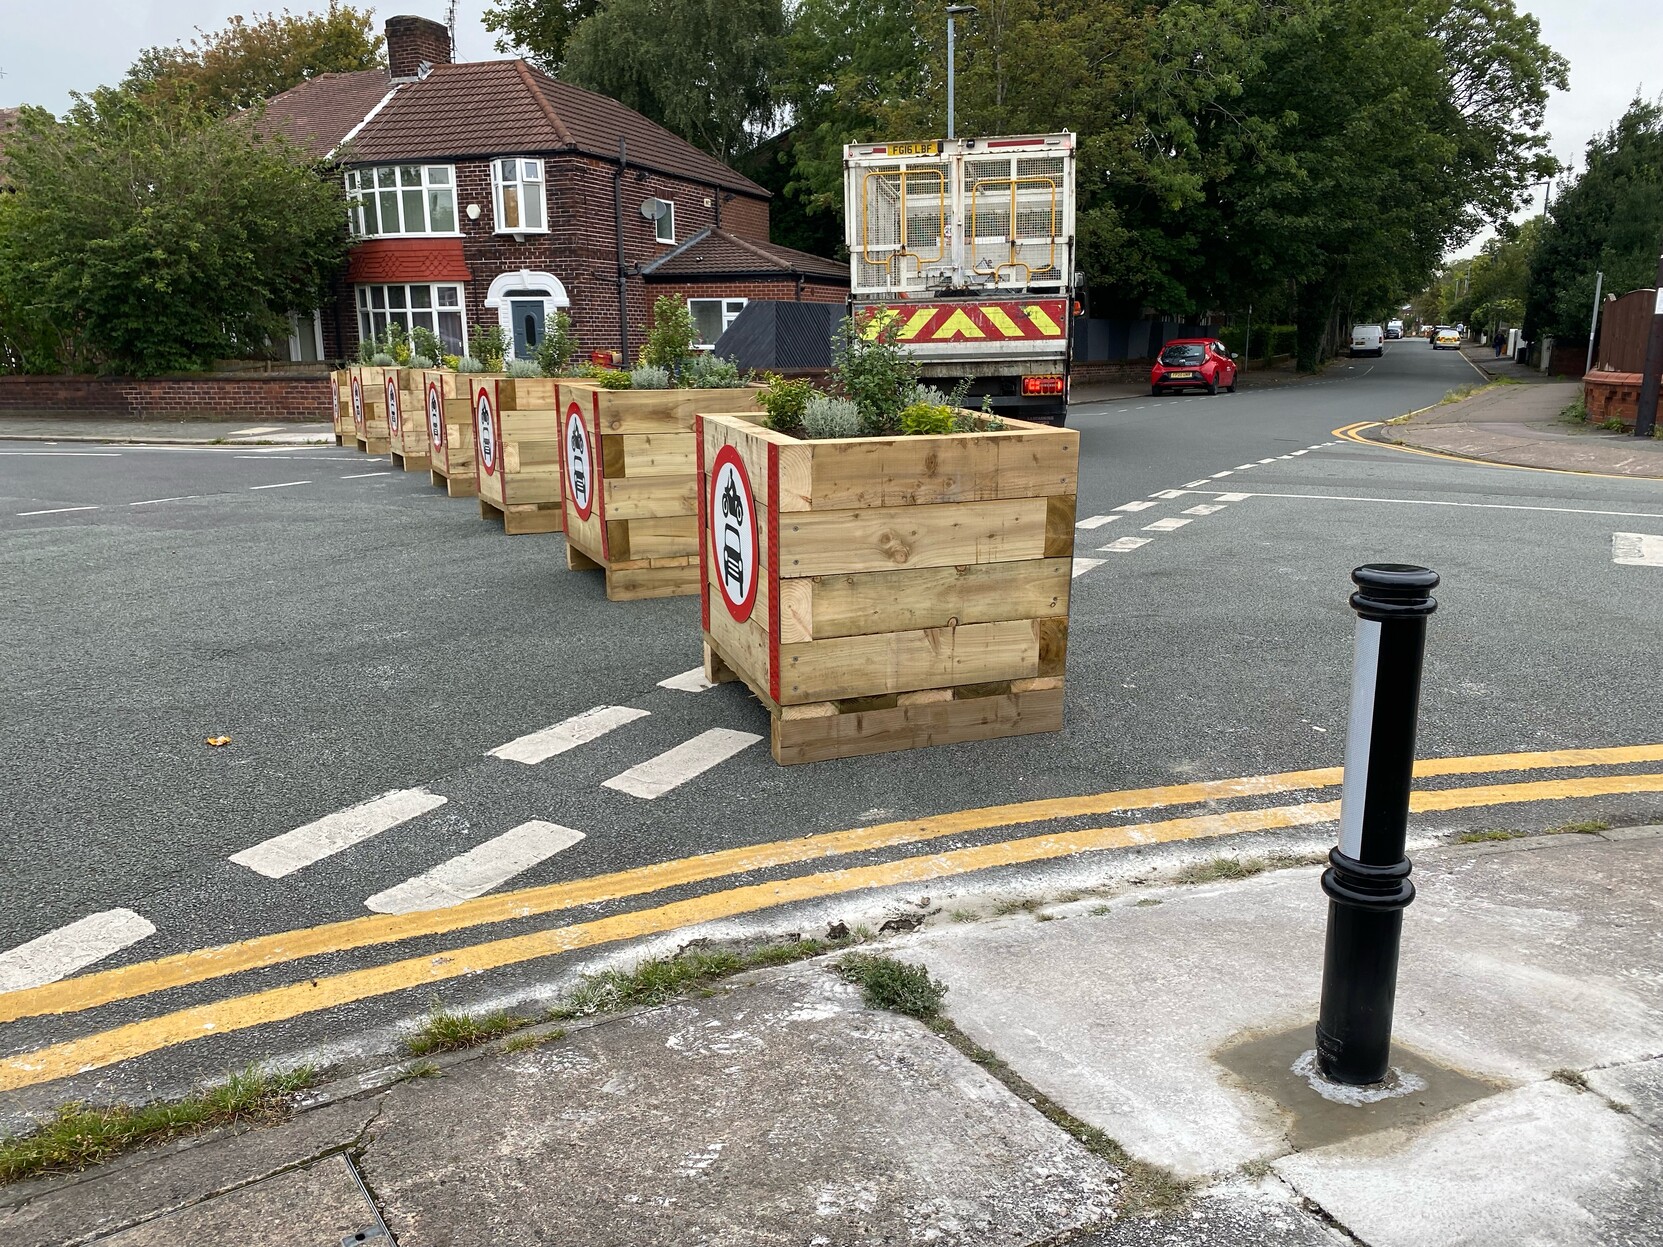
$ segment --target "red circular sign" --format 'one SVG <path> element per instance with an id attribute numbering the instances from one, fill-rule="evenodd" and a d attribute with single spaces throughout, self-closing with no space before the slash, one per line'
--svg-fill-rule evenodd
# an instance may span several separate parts
<path id="1" fill-rule="evenodd" d="M 497 448 L 492 407 L 489 391 L 482 386 L 478 390 L 476 396 L 476 422 L 477 450 L 480 466 L 487 475 L 494 475 L 497 456 Z"/>
<path id="2" fill-rule="evenodd" d="M 354 423 L 357 428 L 362 430 L 364 426 L 364 419 L 361 377 L 355 373 L 351 380 L 351 389 L 352 411 Z"/>
<path id="3" fill-rule="evenodd" d="M 582 417 L 581 406 L 576 400 L 568 405 L 565 423 L 564 452 L 568 494 L 579 517 L 587 521 L 592 514 L 596 484 L 591 441 Z"/>
<path id="4" fill-rule="evenodd" d="M 439 383 L 435 380 L 429 380 L 426 390 L 427 412 L 431 439 L 433 448 L 441 451 L 445 449 L 445 429 L 443 419 L 443 406 Z"/>
<path id="5" fill-rule="evenodd" d="M 400 433 L 401 415 L 399 400 L 399 392 L 396 378 L 392 376 L 387 376 L 385 384 L 390 433 L 396 434 Z"/>
<path id="6" fill-rule="evenodd" d="M 717 454 L 711 470 L 707 515 L 709 550 L 720 595 L 731 617 L 740 624 L 748 621 L 754 611 L 759 581 L 759 544 L 754 493 L 743 461 L 734 446 L 724 446 Z"/>

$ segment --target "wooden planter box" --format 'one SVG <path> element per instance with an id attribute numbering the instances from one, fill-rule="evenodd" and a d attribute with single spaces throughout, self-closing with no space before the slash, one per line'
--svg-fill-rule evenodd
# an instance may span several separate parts
<path id="1" fill-rule="evenodd" d="M 332 372 L 332 382 L 335 399 L 332 420 L 336 446 L 355 444 L 356 436 L 353 415 L 352 388 L 352 369 L 343 369 Z"/>
<path id="2" fill-rule="evenodd" d="M 396 379 L 390 376 L 384 385 L 391 459 L 393 466 L 404 471 L 429 471 L 431 457 L 424 380 L 427 374 L 420 370 L 406 368 L 397 370 Z"/>
<path id="3" fill-rule="evenodd" d="M 787 764 L 1061 729 L 1078 464 L 1079 433 L 1009 419 L 1002 431 L 898 438 L 798 441 L 728 416 L 702 413 L 698 420 L 701 594 L 706 674 L 713 682 L 741 678 L 771 712 L 773 757 Z"/>
<path id="4" fill-rule="evenodd" d="M 560 497 L 560 439 L 557 394 L 562 378 L 503 378 L 489 381 L 478 379 L 473 394 L 473 430 L 477 489 L 482 517 L 500 519 L 507 534 L 560 532 L 562 528 Z"/>
<path id="5" fill-rule="evenodd" d="M 388 421 L 388 378 L 397 387 L 400 370 L 396 368 L 360 367 L 351 370 L 351 386 L 350 397 L 353 425 L 353 440 L 358 449 L 373 455 L 389 453 L 391 448 Z"/>
<path id="6" fill-rule="evenodd" d="M 497 377 L 441 371 L 430 371 L 423 374 L 424 405 L 428 433 L 431 482 L 437 486 L 445 486 L 450 497 L 473 497 L 476 492 L 476 470 L 474 458 L 473 406 L 470 395 L 475 381 L 496 381 Z"/>
<path id="7" fill-rule="evenodd" d="M 609 601 L 698 594 L 700 588 L 698 565 L 698 468 L 694 412 L 728 413 L 740 425 L 762 419 L 756 388 L 614 391 L 581 382 L 563 382 L 558 393 L 563 414 L 561 474 L 569 569 L 602 569 Z"/>

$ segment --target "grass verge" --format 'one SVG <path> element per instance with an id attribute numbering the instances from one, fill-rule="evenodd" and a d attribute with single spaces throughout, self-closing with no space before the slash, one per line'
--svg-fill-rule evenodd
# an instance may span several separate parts
<path id="1" fill-rule="evenodd" d="M 528 1019 L 501 1010 L 479 1015 L 448 1011 L 435 1004 L 427 1018 L 404 1042 L 406 1053 L 414 1058 L 471 1048 L 511 1033 L 529 1024 Z"/>
<path id="2" fill-rule="evenodd" d="M 271 1124 L 289 1115 L 291 1097 L 310 1083 L 314 1072 L 308 1067 L 276 1075 L 252 1068 L 230 1075 L 226 1082 L 184 1098 L 138 1106 L 90 1107 L 83 1103 L 66 1103 L 37 1130 L 0 1139 L 0 1184 L 33 1177 L 74 1172 L 103 1163 L 128 1150 L 224 1126 Z"/>

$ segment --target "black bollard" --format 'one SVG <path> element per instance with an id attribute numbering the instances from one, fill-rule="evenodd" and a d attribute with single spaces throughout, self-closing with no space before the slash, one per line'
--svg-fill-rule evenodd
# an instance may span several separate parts
<path id="1" fill-rule="evenodd" d="M 1356 568 L 1350 604 L 1358 614 L 1352 693 L 1343 782 L 1340 838 L 1321 883 L 1330 900 L 1317 1038 L 1317 1062 L 1324 1077 L 1354 1085 L 1380 1082 L 1387 1074 L 1403 911 L 1415 896 L 1405 847 L 1427 616 L 1437 608 L 1429 592 L 1440 583 L 1437 573 L 1411 565 L 1373 564 Z"/>

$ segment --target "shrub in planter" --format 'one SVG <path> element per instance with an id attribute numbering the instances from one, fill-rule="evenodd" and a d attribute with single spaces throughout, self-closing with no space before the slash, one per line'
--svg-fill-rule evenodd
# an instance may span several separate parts
<path id="1" fill-rule="evenodd" d="M 671 374 L 666 368 L 649 365 L 640 365 L 629 373 L 629 388 L 636 390 L 666 390 L 671 388 Z"/>
<path id="2" fill-rule="evenodd" d="M 808 398 L 799 435 L 811 439 L 852 438 L 860 435 L 861 425 L 859 410 L 852 400 L 817 393 Z M 780 430 L 789 434 L 790 430 Z"/>
<path id="3" fill-rule="evenodd" d="M 737 365 L 731 361 L 708 354 L 699 354 L 688 361 L 681 373 L 680 383 L 690 388 L 712 389 L 719 388 L 736 388 L 744 383 Z"/>
<path id="4" fill-rule="evenodd" d="M 807 404 L 815 395 L 811 382 L 806 379 L 788 379 L 776 374 L 767 374 L 764 378 L 764 387 L 758 397 L 758 402 L 767 413 L 769 426 L 788 435 L 799 435 L 803 427 Z"/>
<path id="5" fill-rule="evenodd" d="M 546 334 L 537 349 L 537 361 L 545 376 L 552 377 L 570 375 L 571 361 L 580 354 L 581 347 L 570 316 L 566 311 L 557 311 L 547 328 Z"/>

